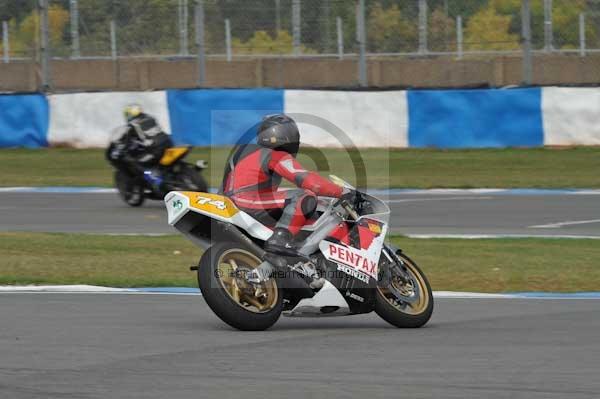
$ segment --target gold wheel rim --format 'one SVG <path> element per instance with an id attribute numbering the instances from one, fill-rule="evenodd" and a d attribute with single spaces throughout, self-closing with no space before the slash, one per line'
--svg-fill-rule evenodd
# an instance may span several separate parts
<path id="1" fill-rule="evenodd" d="M 218 260 L 218 272 L 216 273 L 217 279 L 223 289 L 234 302 L 239 306 L 254 313 L 264 313 L 273 309 L 277 305 L 279 295 L 276 282 L 273 278 L 260 284 L 253 284 L 248 282 L 244 277 L 246 273 L 260 265 L 261 263 L 260 259 L 250 252 L 240 249 L 230 249 L 221 254 Z"/>
<path id="2" fill-rule="evenodd" d="M 419 297 L 418 301 L 412 303 L 399 300 L 396 297 L 390 290 L 384 287 L 379 287 L 377 288 L 381 294 L 391 306 L 406 314 L 415 315 L 423 313 L 427 308 L 429 304 L 429 289 L 420 271 L 411 262 L 406 259 L 403 259 L 405 265 L 413 281 L 418 285 L 419 293 Z M 406 292 L 409 288 L 405 286 L 400 287 L 392 281 L 392 283 L 397 290 Z"/>

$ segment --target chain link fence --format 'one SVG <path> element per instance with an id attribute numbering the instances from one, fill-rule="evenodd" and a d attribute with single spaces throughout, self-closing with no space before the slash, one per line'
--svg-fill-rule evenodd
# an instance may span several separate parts
<path id="1" fill-rule="evenodd" d="M 530 48 L 530 57 L 570 54 L 583 57 L 600 51 L 600 0 L 203 0 L 0 0 L 0 18 L 2 25 L 1 57 L 4 63 L 48 57 L 55 59 L 113 59 L 143 57 L 166 59 L 192 57 L 202 62 L 206 59 L 221 59 L 232 61 L 245 58 L 276 57 L 359 59 L 373 59 L 389 57 L 451 57 L 452 61 L 469 57 L 486 58 L 509 55 L 521 55 Z M 530 24 L 524 24 L 523 16 L 526 11 L 530 14 Z"/>
<path id="2" fill-rule="evenodd" d="M 0 53 L 2 57 L 2 62 L 7 63 L 13 60 L 30 60 L 36 58 L 40 45 L 39 36 L 40 26 L 39 14 L 35 12 L 37 0 L 28 0 L 16 1 L 0 0 L 0 21 L 2 25 L 0 47 Z"/>

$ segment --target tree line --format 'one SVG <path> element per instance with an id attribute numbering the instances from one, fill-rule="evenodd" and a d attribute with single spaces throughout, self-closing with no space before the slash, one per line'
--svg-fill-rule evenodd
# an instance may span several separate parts
<path id="1" fill-rule="evenodd" d="M 82 55 L 108 55 L 110 51 L 110 21 L 116 21 L 119 53 L 137 55 L 176 54 L 179 50 L 178 0 L 79 0 L 79 20 L 80 46 Z M 463 23 L 463 50 L 514 50 L 520 48 L 521 26 L 521 0 L 428 0 L 428 49 L 432 51 L 455 51 L 457 47 L 456 18 L 461 15 Z M 292 0 L 280 0 L 278 10 L 275 0 L 206 0 L 205 5 L 205 40 L 208 53 L 225 53 L 224 19 L 230 19 L 232 32 L 232 45 L 234 54 L 284 54 L 293 52 L 292 27 Z M 343 41 L 346 52 L 356 52 L 356 2 L 352 0 L 301 0 L 301 49 L 303 53 L 335 53 L 337 48 L 336 17 L 343 20 Z M 368 52 L 416 52 L 419 40 L 417 1 L 383 0 L 366 0 L 366 15 Z M 598 47 L 599 36 L 596 27 L 600 22 L 600 0 L 553 0 L 553 32 L 555 48 L 576 48 L 579 44 L 579 14 L 585 12 L 587 20 L 585 33 L 588 47 Z M 9 22 L 10 46 L 13 55 L 25 55 L 37 49 L 39 22 L 35 0 L 0 0 L 0 20 Z M 51 0 L 49 10 L 50 40 L 54 55 L 69 55 L 71 46 L 69 0 Z M 531 0 L 533 47 L 542 48 L 544 41 L 544 15 L 543 0 Z M 194 46 L 193 0 L 189 0 L 188 33 L 191 53 L 195 51 Z"/>

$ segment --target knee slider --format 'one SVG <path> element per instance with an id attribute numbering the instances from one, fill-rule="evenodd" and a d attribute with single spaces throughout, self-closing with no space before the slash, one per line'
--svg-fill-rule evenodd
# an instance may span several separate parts
<path id="1" fill-rule="evenodd" d="M 316 211 L 317 207 L 317 200 L 315 196 L 311 195 L 306 195 L 302 200 L 301 204 L 301 208 L 303 215 L 307 218 L 309 218 L 313 216 Z"/>

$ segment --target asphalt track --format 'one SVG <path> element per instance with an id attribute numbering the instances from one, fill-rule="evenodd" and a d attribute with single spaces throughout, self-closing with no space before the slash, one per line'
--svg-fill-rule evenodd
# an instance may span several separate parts
<path id="1" fill-rule="evenodd" d="M 38 398 L 305 398 L 309 397 L 430 398 L 598 398 L 600 394 L 598 371 L 600 367 L 600 300 L 441 299 L 437 301 L 433 319 L 425 329 L 401 330 L 389 326 L 374 314 L 328 319 L 281 319 L 269 332 L 243 333 L 228 328 L 211 313 L 200 296 L 85 294 L 0 294 L 0 397 L 13 399 Z"/>
<path id="2" fill-rule="evenodd" d="M 411 235 L 515 235 L 538 236 L 581 236 L 600 237 L 600 196 L 598 192 L 587 194 L 571 194 L 558 192 L 551 195 L 527 194 L 508 195 L 501 192 L 424 192 L 393 194 L 387 197 L 392 209 L 392 227 L 394 232 Z M 36 193 L 0 192 L 0 231 L 79 232 L 117 234 L 162 234 L 175 232 L 166 222 L 166 212 L 161 202 L 149 201 L 141 208 L 131 208 L 122 203 L 115 193 Z"/>
<path id="3" fill-rule="evenodd" d="M 281 319 L 271 330 L 260 333 L 242 333 L 228 328 L 213 315 L 200 296 L 185 295 L 0 293 L 0 398 L 256 398 L 357 397 L 388 398 L 600 398 L 600 317 L 600 299 L 437 299 L 433 318 L 426 328 L 415 330 L 396 330 L 373 314 L 343 318 L 315 319 Z M 395 232 L 417 235 L 515 235 L 600 236 L 600 196 L 594 193 L 540 195 L 524 193 L 513 195 L 491 192 L 414 192 L 389 196 Z M 38 231 L 125 234 L 159 234 L 175 232 L 167 225 L 163 204 L 154 201 L 136 210 L 123 205 L 114 193 L 0 193 L 0 231 Z"/>

